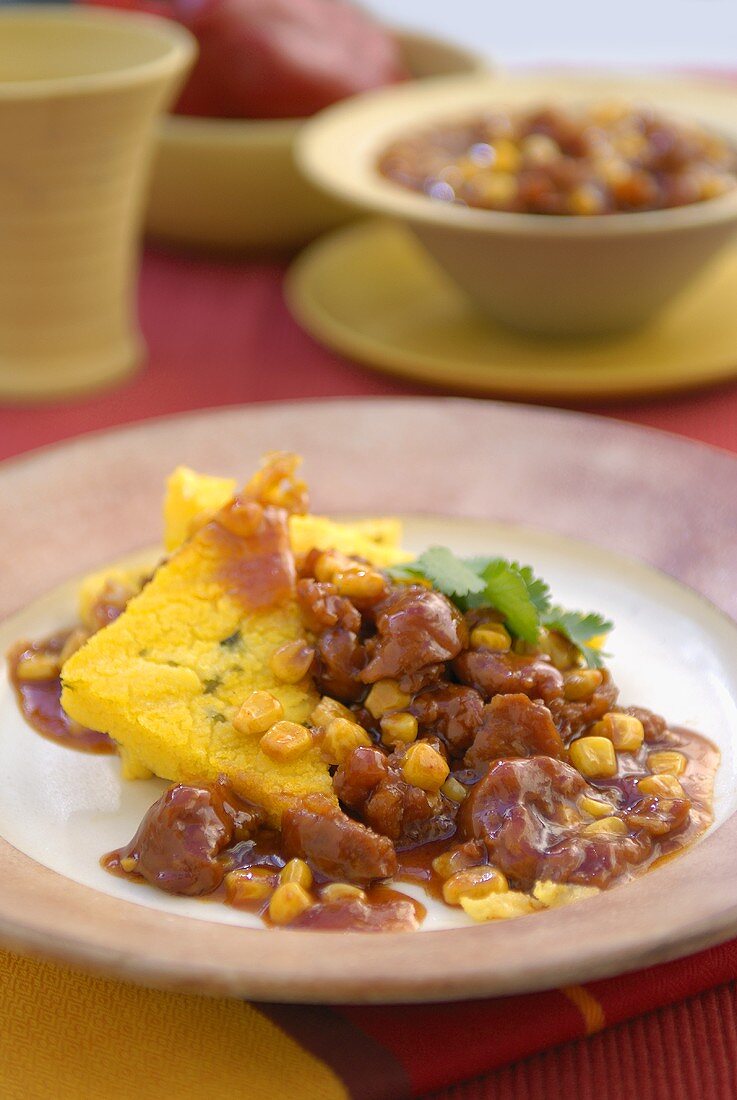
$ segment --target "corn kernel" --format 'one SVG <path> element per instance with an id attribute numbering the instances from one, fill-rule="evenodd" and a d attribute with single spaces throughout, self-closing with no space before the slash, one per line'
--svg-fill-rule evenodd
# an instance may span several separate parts
<path id="1" fill-rule="evenodd" d="M 589 824 L 584 827 L 583 832 L 588 835 L 601 834 L 607 834 L 624 836 L 628 832 L 627 825 L 621 818 L 611 816 L 602 818 Z"/>
<path id="2" fill-rule="evenodd" d="M 485 897 L 492 893 L 501 893 L 510 889 L 505 875 L 497 869 L 487 865 L 456 871 L 444 882 L 442 890 L 444 901 L 450 905 L 461 905 L 461 897 L 470 898 L 476 898 Z"/>
<path id="3" fill-rule="evenodd" d="M 567 701 L 581 701 L 590 698 L 603 681 L 603 675 L 600 670 L 592 669 L 577 669 L 567 673 L 564 678 L 564 694 Z"/>
<path id="4" fill-rule="evenodd" d="M 405 755 L 401 765 L 402 775 L 407 782 L 428 792 L 437 792 L 448 777 L 450 769 L 442 755 L 430 745 L 425 742 L 416 742 L 410 746 Z"/>
<path id="5" fill-rule="evenodd" d="M 228 901 L 232 903 L 258 901 L 265 900 L 273 893 L 275 886 L 275 872 L 271 869 L 259 867 L 237 869 L 228 873 L 225 877 L 226 896 Z"/>
<path id="6" fill-rule="evenodd" d="M 470 643 L 472 648 L 482 648 L 493 651 L 504 652 L 510 649 L 511 643 L 511 638 L 507 630 L 500 624 L 486 624 L 474 628 L 470 635 Z"/>
<path id="7" fill-rule="evenodd" d="M 260 739 L 260 746 L 263 752 L 278 764 L 296 759 L 307 753 L 313 742 L 311 733 L 303 726 L 287 720 L 282 720 L 275 723 Z"/>
<path id="8" fill-rule="evenodd" d="M 378 719 L 391 710 L 400 710 L 406 708 L 411 700 L 410 695 L 400 690 L 396 681 L 390 679 L 378 680 L 371 688 L 364 704 L 374 718 Z"/>
<path id="9" fill-rule="evenodd" d="M 459 804 L 465 800 L 468 792 L 465 786 L 452 776 L 450 776 L 440 788 L 441 793 L 452 802 Z"/>
<path id="10" fill-rule="evenodd" d="M 548 135 L 540 133 L 532 133 L 523 139 L 521 143 L 521 151 L 526 161 L 536 165 L 542 165 L 550 163 L 561 155 L 561 151 L 557 142 Z"/>
<path id="11" fill-rule="evenodd" d="M 359 887 L 348 883 L 332 883 L 322 888 L 320 895 L 320 900 L 327 903 L 342 900 L 364 900 L 366 897 L 365 891 Z"/>
<path id="12" fill-rule="evenodd" d="M 598 187 L 591 185 L 583 184 L 572 191 L 569 197 L 569 208 L 572 213 L 578 215 L 594 215 L 602 213 L 604 206 L 604 198 Z"/>
<path id="13" fill-rule="evenodd" d="M 383 743 L 389 745 L 399 742 L 407 744 L 415 740 L 418 733 L 418 723 L 416 717 L 404 710 L 383 715 L 380 722 Z"/>
<path id="14" fill-rule="evenodd" d="M 647 763 L 651 772 L 655 774 L 669 774 L 675 776 L 681 775 L 685 771 L 687 764 L 687 759 L 683 753 L 669 750 L 650 753 Z"/>
<path id="15" fill-rule="evenodd" d="M 494 168 L 500 172 L 507 172 L 512 173 L 516 171 L 519 166 L 520 160 L 520 152 L 514 142 L 506 138 L 501 138 L 494 142 L 493 145 L 496 155 L 493 163 Z"/>
<path id="16" fill-rule="evenodd" d="M 666 773 L 660 773 L 643 778 L 637 782 L 638 789 L 644 794 L 648 796 L 675 798 L 685 798 L 685 792 L 680 782 L 674 775 Z"/>
<path id="17" fill-rule="evenodd" d="M 493 172 L 485 173 L 476 177 L 470 185 L 485 203 L 491 206 L 502 207 L 512 202 L 518 192 L 518 181 L 511 172 L 499 170 L 496 164 Z"/>
<path id="18" fill-rule="evenodd" d="M 132 856 L 125 856 L 120 859 L 120 866 L 123 871 L 127 873 L 131 873 L 135 871 L 137 867 L 137 859 Z"/>
<path id="19" fill-rule="evenodd" d="M 334 575 L 333 580 L 339 595 L 358 600 L 373 600 L 382 595 L 385 589 L 385 581 L 383 575 L 373 570 L 356 568 L 346 572 L 338 572 Z"/>
<path id="20" fill-rule="evenodd" d="M 223 527 L 240 538 L 247 538 L 255 535 L 263 522 L 263 508 L 258 502 L 236 498 L 229 506 L 218 513 L 217 522 Z"/>
<path id="21" fill-rule="evenodd" d="M 432 861 L 432 868 L 442 879 L 447 879 L 457 872 L 472 867 L 479 867 L 479 858 L 473 856 L 459 847 L 442 853 Z"/>
<path id="22" fill-rule="evenodd" d="M 89 632 L 80 626 L 70 632 L 62 648 L 58 658 L 60 666 L 63 666 L 65 662 L 85 644 L 89 637 Z"/>
<path id="23" fill-rule="evenodd" d="M 331 582 L 336 573 L 345 571 L 350 568 L 351 562 L 349 558 L 343 554 L 335 551 L 327 551 L 320 554 L 315 563 L 314 570 L 314 574 L 316 579 L 321 582 Z"/>
<path id="24" fill-rule="evenodd" d="M 288 861 L 279 873 L 279 883 L 285 883 L 292 882 L 301 885 L 306 891 L 313 885 L 313 875 L 307 863 L 301 859 L 295 858 Z"/>
<path id="25" fill-rule="evenodd" d="M 586 796 L 582 796 L 579 802 L 579 806 L 582 811 L 598 819 L 607 817 L 612 813 L 612 804 Z"/>
<path id="26" fill-rule="evenodd" d="M 556 631 L 544 630 L 540 633 L 539 648 L 549 656 L 554 667 L 563 672 L 567 671 L 577 666 L 579 662 L 579 652 L 576 647 Z"/>
<path id="27" fill-rule="evenodd" d="M 612 742 L 616 751 L 623 752 L 637 752 L 642 746 L 644 739 L 644 728 L 642 722 L 634 716 L 613 712 L 609 712 L 592 727 L 592 734 L 609 738 Z"/>
<path id="28" fill-rule="evenodd" d="M 59 656 L 38 652 L 31 652 L 23 656 L 17 667 L 16 673 L 18 680 L 25 682 L 52 679 L 59 675 L 60 669 Z"/>
<path id="29" fill-rule="evenodd" d="M 310 720 L 314 727 L 327 727 L 329 723 L 333 718 L 340 717 L 352 721 L 354 720 L 354 714 L 350 709 L 338 701 L 328 696 L 323 696 L 320 701 L 311 713 Z"/>
<path id="30" fill-rule="evenodd" d="M 613 744 L 609 739 L 597 736 L 584 736 L 572 742 L 569 749 L 570 760 L 573 765 L 583 776 L 588 778 L 599 777 L 613 777 L 617 771 L 617 761 Z"/>
<path id="31" fill-rule="evenodd" d="M 373 744 L 371 738 L 365 729 L 357 723 L 340 717 L 330 719 L 322 740 L 321 749 L 323 757 L 331 764 L 341 764 L 354 749 L 362 746 L 369 747 Z"/>
<path id="32" fill-rule="evenodd" d="M 540 880 L 535 883 L 532 891 L 534 898 L 548 908 L 554 908 L 569 904 L 576 901 L 599 894 L 601 891 L 598 887 L 557 883 L 547 880 Z"/>
<path id="33" fill-rule="evenodd" d="M 269 917 L 274 925 L 286 925 L 292 922 L 313 904 L 312 898 L 302 886 L 295 882 L 289 882 L 278 885 L 272 894 L 269 906 Z"/>
<path id="34" fill-rule="evenodd" d="M 233 720 L 233 725 L 237 731 L 246 734 L 259 734 L 264 733 L 283 717 L 283 707 L 281 703 L 274 695 L 267 691 L 258 690 L 250 693 L 245 700 Z"/>
<path id="35" fill-rule="evenodd" d="M 273 652 L 269 663 L 271 670 L 276 677 L 283 682 L 293 684 L 299 682 L 308 672 L 314 657 L 314 648 L 308 645 L 304 639 L 299 639 L 283 645 Z"/>
<path id="36" fill-rule="evenodd" d="M 493 920 L 511 919 L 537 911 L 543 906 L 536 899 L 527 894 L 520 891 L 509 891 L 501 894 L 490 893 L 483 897 L 462 897 L 459 902 L 466 914 L 476 921 L 482 922 Z"/>

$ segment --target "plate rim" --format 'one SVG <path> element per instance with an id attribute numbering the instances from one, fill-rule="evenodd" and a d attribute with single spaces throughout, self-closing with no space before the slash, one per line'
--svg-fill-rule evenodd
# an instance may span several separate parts
<path id="1" fill-rule="evenodd" d="M 650 889 L 651 875 L 608 895 L 507 925 L 438 931 L 417 936 L 339 934 L 280 931 L 274 934 L 173 916 L 97 893 L 35 863 L 0 838 L 0 870 L 7 887 L 0 896 L 0 941 L 9 947 L 150 985 L 283 1001 L 377 1003 L 463 999 L 565 985 L 651 965 L 712 945 L 737 932 L 737 883 L 724 871 L 737 838 L 736 814 L 695 849 L 657 871 L 658 890 Z M 664 481 L 676 480 L 656 538 L 637 556 L 661 569 L 671 547 L 672 511 L 683 504 L 681 480 L 699 485 L 705 471 L 720 475 L 719 496 L 707 477 L 690 511 L 715 530 L 731 531 L 737 508 L 737 459 L 727 451 L 643 427 L 573 412 L 459 399 L 380 398 L 363 401 L 336 399 L 225 408 L 170 416 L 92 434 L 17 457 L 0 466 L 0 483 L 15 491 L 38 490 L 26 522 L 5 536 L 18 550 L 31 529 L 42 530 L 55 493 L 66 483 L 79 538 L 99 525 L 100 479 L 107 473 L 110 496 L 146 470 L 181 450 L 183 420 L 195 451 L 249 464 L 243 453 L 283 431 L 309 451 L 310 467 L 334 472 L 334 458 L 322 452 L 321 437 L 340 411 L 338 436 L 345 466 L 327 495 L 334 510 L 356 493 L 355 477 L 370 496 L 378 465 L 391 476 L 390 492 L 401 497 L 410 493 L 412 464 L 420 455 L 439 480 L 433 492 L 448 492 L 460 471 L 443 467 L 435 441 L 441 429 L 458 446 L 475 437 L 474 465 L 498 457 L 526 424 L 538 453 L 558 439 L 559 463 L 541 472 L 542 482 L 535 490 L 544 506 L 552 479 L 562 483 L 576 467 L 576 448 L 598 441 L 603 451 L 587 459 L 602 477 L 611 458 L 637 451 L 635 466 L 650 463 L 638 508 L 650 507 Z M 729 545 L 712 547 L 710 562 L 730 567 L 696 585 L 698 541 L 684 542 L 666 571 L 704 596 L 735 620 L 737 599 L 726 587 L 737 557 Z M 39 596 L 65 578 L 58 561 L 33 544 L 21 564 L 13 562 L 0 595 L 3 618 L 11 612 L 13 579 L 30 570 Z M 505 522 L 516 486 L 500 486 L 501 498 L 488 501 L 475 481 L 445 514 Z M 674 890 L 686 907 L 644 936 L 628 924 L 632 911 L 650 913 L 664 889 Z M 684 866 L 699 877 L 698 897 L 684 893 Z M 150 447 L 129 470 L 119 459 L 135 456 L 142 431 Z M 576 525 L 576 501 L 559 501 L 570 509 L 554 522 Z M 581 499 L 597 508 L 587 467 Z M 366 440 L 381 451 L 367 472 L 364 468 Z M 11 492 L 0 503 L 0 526 L 12 516 Z M 593 943 L 579 935 L 589 924 L 589 913 L 598 932 Z M 245 429 L 249 444 L 244 448 L 227 433 Z M 397 478 L 398 454 L 407 454 L 411 462 Z M 141 486 L 142 497 L 153 501 L 159 487 Z M 411 439 L 402 438 L 409 412 L 415 431 Z M 579 936 L 575 959 L 568 944 L 572 932 Z M 729 505 L 722 514 L 712 514 L 717 498 Z M 48 561 L 57 571 L 57 579 L 45 581 Z M 625 519 L 636 506 L 622 498 Z M 425 511 L 399 504 L 393 511 Z M 73 574 L 88 567 L 77 560 Z"/>

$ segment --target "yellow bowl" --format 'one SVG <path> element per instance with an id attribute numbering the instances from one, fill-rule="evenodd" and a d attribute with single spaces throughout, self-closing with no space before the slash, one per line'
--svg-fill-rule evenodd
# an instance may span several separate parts
<path id="1" fill-rule="evenodd" d="M 230 120 L 169 116 L 162 122 L 153 169 L 146 222 L 148 234 L 166 242 L 222 250 L 287 250 L 297 248 L 356 214 L 350 206 L 316 188 L 299 173 L 294 160 L 293 145 L 306 120 Z M 436 76 L 483 71 L 487 66 L 482 58 L 459 46 L 419 34 L 398 33 L 408 68 L 417 79 Z"/>
<path id="2" fill-rule="evenodd" d="M 295 151 L 300 167 L 313 182 L 341 200 L 402 221 L 468 296 L 494 319 L 518 329 L 544 334 L 602 334 L 635 328 L 652 317 L 698 275 L 737 231 L 737 189 L 719 198 L 668 210 L 586 217 L 504 213 L 451 205 L 408 190 L 382 177 L 376 167 L 378 156 L 395 138 L 442 121 L 471 117 L 494 107 L 514 107 L 544 103 L 576 103 L 623 97 L 650 104 L 668 114 L 705 124 L 737 139 L 737 94 L 732 83 L 709 80 L 583 74 L 544 73 L 501 77 L 485 74 L 384 89 L 329 108 L 304 125 Z"/>

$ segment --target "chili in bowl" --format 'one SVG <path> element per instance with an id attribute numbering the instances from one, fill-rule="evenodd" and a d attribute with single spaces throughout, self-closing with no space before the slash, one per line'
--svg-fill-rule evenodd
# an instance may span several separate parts
<path id="1" fill-rule="evenodd" d="M 733 118 L 734 88 L 718 81 L 554 74 L 495 78 L 489 75 L 437 81 L 421 88 L 398 87 L 371 94 L 354 103 L 335 106 L 307 124 L 298 147 L 299 163 L 310 178 L 328 190 L 370 210 L 400 220 L 472 301 L 492 319 L 529 332 L 552 335 L 601 335 L 630 329 L 650 321 L 712 261 L 737 229 L 737 130 Z"/>

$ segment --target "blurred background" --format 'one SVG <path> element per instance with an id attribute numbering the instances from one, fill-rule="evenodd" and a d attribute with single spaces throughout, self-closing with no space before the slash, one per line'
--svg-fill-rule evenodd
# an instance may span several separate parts
<path id="1" fill-rule="evenodd" d="M 737 60 L 737 3 L 733 0 L 624 0 L 612 7 L 580 0 L 559 0 L 555 4 L 542 0 L 530 0 L 526 3 L 508 4 L 484 0 L 369 0 L 367 6 L 391 22 L 412 24 L 472 45 L 508 65 L 553 62 L 572 64 L 613 64 L 633 67 L 641 64 L 734 66 Z"/>

